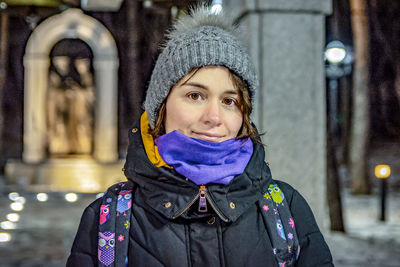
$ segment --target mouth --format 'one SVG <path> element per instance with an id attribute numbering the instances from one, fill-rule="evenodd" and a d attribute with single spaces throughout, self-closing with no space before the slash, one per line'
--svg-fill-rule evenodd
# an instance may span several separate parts
<path id="1" fill-rule="evenodd" d="M 216 134 L 212 133 L 202 132 L 198 132 L 192 131 L 192 137 L 203 140 L 213 142 L 219 142 L 224 140 L 222 139 L 226 136 L 224 135 Z"/>

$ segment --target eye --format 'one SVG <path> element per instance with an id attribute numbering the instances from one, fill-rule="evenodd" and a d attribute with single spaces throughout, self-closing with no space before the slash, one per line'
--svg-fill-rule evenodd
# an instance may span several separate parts
<path id="1" fill-rule="evenodd" d="M 106 243 L 105 239 L 101 238 L 100 240 L 99 238 L 98 244 L 100 247 L 104 247 L 106 244 Z"/>
<path id="2" fill-rule="evenodd" d="M 131 194 L 127 194 L 123 197 L 126 199 L 130 199 L 131 198 Z"/>
<path id="3" fill-rule="evenodd" d="M 278 229 L 282 229 L 282 225 L 279 223 L 277 223 L 277 227 Z"/>
<path id="4" fill-rule="evenodd" d="M 112 247 L 114 247 L 115 243 L 114 239 L 110 239 L 109 241 L 109 245 Z"/>
<path id="5" fill-rule="evenodd" d="M 122 195 L 119 195 L 118 198 L 118 200 L 121 200 L 122 199 Z"/>
<path id="6" fill-rule="evenodd" d="M 109 209 L 108 208 L 104 208 L 103 211 L 103 213 L 107 214 L 109 211 Z"/>
<path id="7" fill-rule="evenodd" d="M 237 104 L 237 101 L 235 99 L 231 98 L 224 98 L 222 101 L 223 104 L 228 106 L 232 106 Z"/>
<path id="8" fill-rule="evenodd" d="M 274 190 L 275 192 L 279 192 L 280 191 L 279 188 L 275 187 Z"/>
<path id="9" fill-rule="evenodd" d="M 193 93 L 189 93 L 187 96 L 192 100 L 196 101 L 202 98 L 202 95 L 200 93 L 194 92 Z"/>

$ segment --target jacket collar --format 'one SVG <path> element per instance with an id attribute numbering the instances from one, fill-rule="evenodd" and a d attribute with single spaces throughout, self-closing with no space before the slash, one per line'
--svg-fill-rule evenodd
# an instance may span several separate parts
<path id="1" fill-rule="evenodd" d="M 146 153 L 145 148 L 141 134 L 141 126 L 138 121 L 133 128 L 129 131 L 129 144 L 126 162 L 125 163 L 125 174 L 128 178 L 139 186 L 139 194 L 143 198 L 145 203 L 158 212 L 170 219 L 181 217 L 190 219 L 193 215 L 183 212 L 193 201 L 198 195 L 199 191 L 199 187 L 178 173 L 173 169 L 166 167 L 156 167 L 149 159 Z M 243 173 L 237 176 L 228 185 L 216 184 L 207 185 L 207 193 L 216 209 L 220 213 L 220 217 L 226 221 L 235 221 L 262 196 L 265 189 L 272 180 L 268 166 L 264 163 L 264 146 L 254 143 L 254 149 L 253 154 L 248 164 Z"/>

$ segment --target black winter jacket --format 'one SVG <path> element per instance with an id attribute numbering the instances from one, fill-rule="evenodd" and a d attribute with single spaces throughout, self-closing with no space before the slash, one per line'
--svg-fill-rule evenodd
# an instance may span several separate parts
<path id="1" fill-rule="evenodd" d="M 236 177 L 227 185 L 213 184 L 207 185 L 208 203 L 208 213 L 197 213 L 199 187 L 173 170 L 163 167 L 159 168 L 154 166 L 147 157 L 139 130 L 129 133 L 130 144 L 125 167 L 125 175 L 137 185 L 133 198 L 128 257 L 130 266 L 169 266 L 173 267 L 188 266 L 242 266 L 261 267 L 278 266 L 274 256 L 270 240 L 261 213 L 256 202 L 262 197 L 264 188 L 272 182 L 270 171 L 264 160 L 264 147 L 254 143 L 254 153 L 244 172 Z M 330 251 L 315 221 L 312 211 L 302 196 L 287 183 L 275 181 L 284 193 L 295 221 L 301 250 L 296 266 L 302 267 L 323 266 L 333 266 Z M 68 261 L 66 266 L 97 266 L 97 248 L 100 200 L 96 200 L 85 209 Z"/>

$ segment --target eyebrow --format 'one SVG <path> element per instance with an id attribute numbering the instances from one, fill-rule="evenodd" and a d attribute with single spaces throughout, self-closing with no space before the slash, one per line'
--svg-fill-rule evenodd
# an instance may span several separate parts
<path id="1" fill-rule="evenodd" d="M 210 89 L 206 86 L 202 84 L 194 82 L 188 82 L 181 85 L 185 86 L 185 85 L 197 87 L 201 88 L 205 90 L 209 90 Z M 224 92 L 224 93 L 231 94 L 236 94 L 236 95 L 238 94 L 238 90 L 229 89 L 225 91 Z"/>

